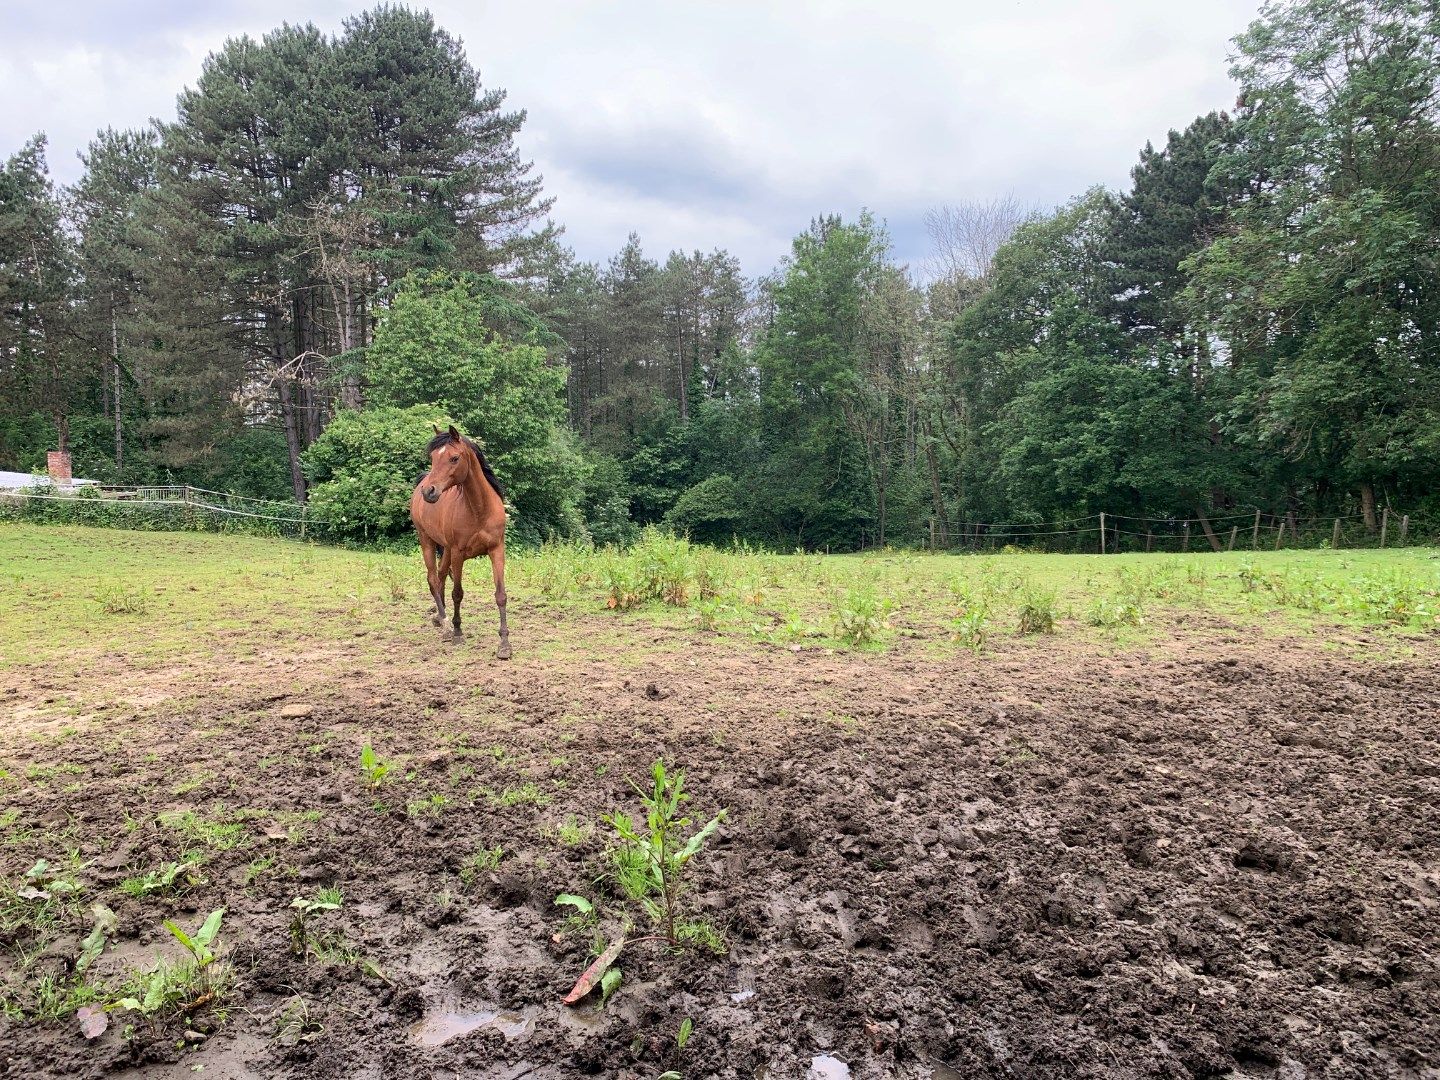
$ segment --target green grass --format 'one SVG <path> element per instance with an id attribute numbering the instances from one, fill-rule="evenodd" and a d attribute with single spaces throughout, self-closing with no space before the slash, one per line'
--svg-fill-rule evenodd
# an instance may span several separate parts
<path id="1" fill-rule="evenodd" d="M 1401 635 L 1440 630 L 1440 559 L 1431 548 L 1127 555 L 936 555 L 898 552 L 841 556 L 727 553 L 655 540 L 630 555 L 562 545 L 513 554 L 509 563 L 512 612 L 540 605 L 636 624 L 778 644 L 873 650 L 915 637 L 938 649 L 979 651 L 1036 627 L 1035 606 L 1053 613 L 1057 634 L 1138 640 L 1161 632 L 1166 613 L 1206 610 L 1246 625 L 1379 627 Z M 255 537 L 192 533 L 147 533 L 6 523 L 0 526 L 0 662 L 40 664 L 65 654 L 76 660 L 104 652 L 138 670 L 219 653 L 241 658 L 271 649 L 275 640 L 371 638 L 375 649 L 402 637 L 434 649 L 419 558 Z M 538 658 L 573 656 L 582 630 L 552 625 L 545 636 L 524 642 Z M 140 610 L 102 616 L 94 598 L 122 584 L 146 599 Z M 606 645 L 607 658 L 620 665 L 644 663 L 661 645 Z M 487 604 L 471 600 L 467 612 L 473 637 L 493 616 Z M 204 779 L 180 774 L 179 787 Z M 52 782 L 57 776 L 35 774 L 32 782 Z M 459 664 L 454 651 L 439 662 Z"/>

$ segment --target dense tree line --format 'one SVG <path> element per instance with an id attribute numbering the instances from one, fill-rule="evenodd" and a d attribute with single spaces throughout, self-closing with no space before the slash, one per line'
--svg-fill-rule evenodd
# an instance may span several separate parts
<path id="1" fill-rule="evenodd" d="M 725 250 L 648 257 L 635 235 L 604 266 L 580 261 L 560 245 L 540 182 L 516 149 L 524 118 L 482 82 L 458 44 L 426 15 L 386 6 L 353 18 L 332 38 L 307 25 L 227 42 L 179 99 L 176 119 L 139 132 L 102 132 L 84 155 L 84 178 L 63 192 L 50 185 L 40 136 L 0 170 L 0 467 L 34 467 L 56 443 L 70 446 L 82 475 L 137 481 L 171 478 L 273 497 L 287 493 L 358 529 L 397 531 L 429 422 L 451 418 L 484 440 L 508 482 L 522 533 L 624 540 L 640 525 L 660 521 L 702 537 L 817 547 L 959 539 L 977 522 L 1058 522 L 1096 512 L 1200 521 L 1242 508 L 1374 515 L 1383 503 L 1433 510 L 1440 471 L 1440 138 L 1440 17 L 1419 0 L 1290 0 L 1269 5 L 1236 43 L 1239 102 L 1143 148 L 1127 191 L 1093 190 L 1048 213 L 1001 201 L 940 207 L 929 217 L 935 256 L 919 273 L 897 264 L 877 218 L 817 216 L 771 275 L 749 280 Z"/>

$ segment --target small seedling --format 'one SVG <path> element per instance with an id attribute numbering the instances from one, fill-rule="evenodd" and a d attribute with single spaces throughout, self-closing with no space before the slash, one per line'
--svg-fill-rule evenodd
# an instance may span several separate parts
<path id="1" fill-rule="evenodd" d="M 304 956 L 312 941 L 309 929 L 310 917 L 326 912 L 337 910 L 342 906 L 343 901 L 339 889 L 323 889 L 315 898 L 297 897 L 292 900 L 291 907 L 294 912 L 289 928 L 291 941 L 292 953 L 297 956 Z"/>
<path id="2" fill-rule="evenodd" d="M 281 1045 L 289 1047 L 315 1039 L 324 1032 L 324 1027 L 312 1017 L 306 1000 L 297 994 L 286 1001 L 277 1013 L 275 1023 L 275 1041 Z"/>
<path id="3" fill-rule="evenodd" d="M 177 965 L 161 961 L 152 971 L 138 974 L 129 982 L 134 994 L 118 999 L 116 1007 L 134 1011 L 146 1017 L 179 1010 L 191 1013 L 215 1000 L 223 990 L 229 975 L 227 964 L 216 963 L 216 955 L 212 945 L 220 930 L 224 908 L 211 912 L 199 929 L 192 935 L 168 919 L 163 925 L 186 949 L 188 957 Z"/>
<path id="4" fill-rule="evenodd" d="M 680 1051 L 684 1050 L 690 1038 L 693 1031 L 693 1021 L 690 1017 L 686 1017 L 681 1023 L 677 1037 L 677 1046 Z"/>
<path id="5" fill-rule="evenodd" d="M 480 872 L 497 869 L 504 855 L 504 848 L 498 845 L 492 848 L 480 848 L 473 854 L 467 858 L 460 871 L 461 882 L 467 885 L 471 884 Z"/>
<path id="6" fill-rule="evenodd" d="M 173 891 L 178 893 L 203 882 L 197 872 L 199 865 L 197 861 L 176 862 L 168 863 L 139 877 L 125 879 L 119 888 L 126 894 L 139 899 L 154 893 Z"/>
<path id="7" fill-rule="evenodd" d="M 362 748 L 360 760 L 361 768 L 368 787 L 372 790 L 377 789 L 384 779 L 392 770 L 392 764 L 380 759 L 370 744 L 366 743 Z"/>

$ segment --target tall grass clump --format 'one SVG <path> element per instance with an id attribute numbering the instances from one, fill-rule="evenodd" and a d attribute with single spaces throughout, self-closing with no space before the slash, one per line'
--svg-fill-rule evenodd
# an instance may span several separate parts
<path id="1" fill-rule="evenodd" d="M 1022 634 L 1054 634 L 1059 615 L 1055 591 L 1033 586 L 1026 590 L 1020 599 L 1018 631 Z"/>
<path id="2" fill-rule="evenodd" d="M 692 602 L 713 600 L 719 595 L 725 576 L 721 555 L 709 549 L 692 545 L 689 540 L 652 526 L 644 529 L 636 543 L 627 551 L 608 549 L 602 559 L 600 573 L 608 607 L 614 610 L 625 610 L 643 603 L 659 603 L 679 607 L 689 606 Z"/>
<path id="3" fill-rule="evenodd" d="M 889 616 L 891 609 L 890 601 L 882 599 L 873 591 L 867 588 L 859 588 L 836 592 L 832 608 L 832 620 L 834 636 L 840 640 L 853 646 L 862 646 L 876 643 L 890 627 Z"/>

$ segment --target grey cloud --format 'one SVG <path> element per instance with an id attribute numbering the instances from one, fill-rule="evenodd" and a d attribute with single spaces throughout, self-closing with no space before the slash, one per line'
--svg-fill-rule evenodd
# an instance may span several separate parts
<path id="1" fill-rule="evenodd" d="M 887 3 L 834 0 L 677 4 L 663 0 L 627 0 L 622 4 L 556 0 L 475 4 L 466 0 L 433 0 L 435 19 L 462 39 L 487 84 L 507 89 L 509 106 L 528 111 L 519 147 L 544 175 L 569 241 L 583 258 L 605 260 L 636 230 L 654 255 L 673 249 L 729 247 L 752 275 L 768 271 L 814 215 L 836 211 L 852 218 L 864 205 L 888 223 L 898 257 L 916 264 L 925 257 L 924 210 L 940 203 L 1014 194 L 1027 201 L 1053 206 L 1095 184 L 1124 185 L 1142 144 L 1234 100 L 1226 74 L 1227 41 L 1253 19 L 1259 0 L 1210 0 L 1200 5 L 1147 0 L 907 0 Z M 8 5 L 0 56 L 0 155 L 40 128 L 49 131 L 56 179 L 75 179 L 74 154 L 100 126 L 130 126 L 173 115 L 175 94 L 197 78 L 204 55 L 238 33 L 260 34 L 284 21 L 312 21 L 329 32 L 368 0 L 226 0 L 214 5 L 152 0 L 132 4 L 23 2 Z"/>

